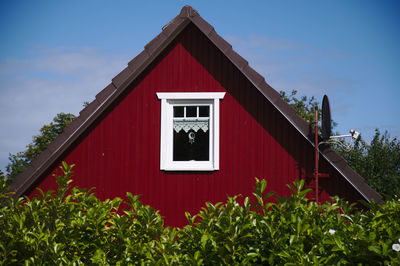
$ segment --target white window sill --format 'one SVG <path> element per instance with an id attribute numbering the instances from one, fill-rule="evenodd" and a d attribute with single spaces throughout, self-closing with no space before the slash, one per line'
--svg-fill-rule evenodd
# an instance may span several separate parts
<path id="1" fill-rule="evenodd" d="M 213 163 L 209 161 L 200 161 L 178 162 L 174 161 L 176 162 L 171 162 L 169 163 L 163 168 L 160 170 L 171 171 L 213 171 L 220 170 L 213 166 Z"/>
<path id="2" fill-rule="evenodd" d="M 211 167 L 209 168 L 202 168 L 186 167 L 185 168 L 179 167 L 174 168 L 172 167 L 167 167 L 169 168 L 162 169 L 160 170 L 169 171 L 216 171 L 219 169 L 215 169 Z"/>

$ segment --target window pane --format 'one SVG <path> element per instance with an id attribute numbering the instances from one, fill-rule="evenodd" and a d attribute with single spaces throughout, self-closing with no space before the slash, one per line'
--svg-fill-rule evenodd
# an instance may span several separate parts
<path id="1" fill-rule="evenodd" d="M 174 113 L 174 117 L 184 117 L 184 107 L 182 106 L 174 106 L 173 109 Z"/>
<path id="2" fill-rule="evenodd" d="M 190 130 L 186 133 L 184 129 L 177 132 L 174 129 L 173 136 L 173 161 L 209 161 L 209 129 L 205 133 L 201 128 L 197 132 Z"/>
<path id="3" fill-rule="evenodd" d="M 200 106 L 199 109 L 199 117 L 209 117 L 209 106 Z"/>
<path id="4" fill-rule="evenodd" d="M 197 117 L 197 106 L 187 106 L 186 109 L 186 117 Z"/>

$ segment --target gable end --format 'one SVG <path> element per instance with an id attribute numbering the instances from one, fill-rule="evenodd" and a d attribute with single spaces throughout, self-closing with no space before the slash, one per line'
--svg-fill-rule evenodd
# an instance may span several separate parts
<path id="1" fill-rule="evenodd" d="M 128 66 L 112 79 L 112 83 L 96 95 L 96 97 L 64 131 L 64 132 L 53 141 L 43 153 L 39 155 L 25 171 L 16 177 L 11 187 L 16 192 L 15 196 L 20 196 L 30 187 L 85 130 L 102 114 L 175 38 L 189 23 L 193 23 L 237 68 L 291 124 L 308 141 L 310 145 L 315 146 L 310 139 L 310 127 L 308 123 L 296 114 L 295 110 L 287 103 L 282 100 L 278 92 L 268 85 L 263 77 L 250 66 L 246 60 L 233 50 L 231 45 L 218 34 L 213 27 L 200 16 L 196 10 L 189 6 L 184 6 L 178 15 L 162 28 L 162 32 L 158 35 L 146 45 L 144 50 L 128 63 Z M 327 148 L 321 152 L 322 156 L 369 202 L 372 198 L 377 202 L 383 203 L 382 198 L 379 194 L 366 184 L 364 179 L 360 176 L 348 165 L 344 159 L 331 149 Z"/>

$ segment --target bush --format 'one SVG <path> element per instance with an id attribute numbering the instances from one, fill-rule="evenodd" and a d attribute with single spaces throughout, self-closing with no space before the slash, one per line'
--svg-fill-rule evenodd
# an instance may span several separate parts
<path id="1" fill-rule="evenodd" d="M 120 198 L 102 201 L 95 197 L 90 189 L 72 188 L 68 194 L 72 166 L 63 163 L 62 168 L 64 175 L 57 177 L 58 188 L 56 193 L 52 191 L 41 192 L 41 196 L 31 200 L 27 197 L 14 200 L 9 198 L 8 205 L 1 208 L 0 217 L 0 260 L 5 264 L 23 264 L 41 265 L 72 264 L 115 264 L 121 261 L 128 262 L 150 262 L 157 237 L 163 234 L 163 221 L 156 211 L 148 206 L 143 206 L 137 197 L 128 193 L 128 209 L 124 211 L 125 215 L 120 216 L 117 212 L 122 201 Z"/>
<path id="2" fill-rule="evenodd" d="M 303 189 L 304 181 L 297 181 L 290 187 L 294 193 L 289 197 L 277 198 L 276 203 L 267 200 L 274 193 L 265 193 L 266 180 L 257 180 L 253 200 L 246 197 L 240 205 L 236 199 L 240 196 L 229 197 L 225 203 L 208 204 L 197 214 L 192 216 L 187 212 L 188 225 L 181 229 L 165 227 L 161 216 L 151 207 L 142 205 L 137 196 L 127 194 L 128 201 L 123 204 L 120 198 L 102 201 L 96 198 L 92 191 L 79 188 L 69 188 L 72 167 L 64 163 L 62 167 L 64 174 L 57 177 L 59 187 L 56 192 L 41 192 L 41 197 L 31 199 L 25 198 L 13 199 L 3 194 L 9 203 L 0 210 L 0 261 L 4 264 L 103 264 L 160 264 L 164 265 L 177 264 L 193 265 L 238 264 L 291 265 L 296 264 L 353 264 L 400 265 L 400 224 L 400 202 L 395 200 L 388 202 L 384 205 L 368 204 L 369 211 L 358 211 L 351 205 L 337 198 L 333 199 L 334 203 L 317 204 L 305 198 L 308 191 Z M 124 205 L 123 215 L 118 215 Z"/>

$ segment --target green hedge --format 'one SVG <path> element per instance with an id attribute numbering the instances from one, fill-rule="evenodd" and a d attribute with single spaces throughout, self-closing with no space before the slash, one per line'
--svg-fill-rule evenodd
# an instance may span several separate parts
<path id="1" fill-rule="evenodd" d="M 226 203 L 208 204 L 194 217 L 187 213 L 188 225 L 181 229 L 164 227 L 163 218 L 151 206 L 144 206 L 137 197 L 127 193 L 128 200 L 124 206 L 124 215 L 119 215 L 117 211 L 123 202 L 120 198 L 102 201 L 95 197 L 92 191 L 75 187 L 69 188 L 72 167 L 64 163 L 62 168 L 64 175 L 57 177 L 58 188 L 56 192 L 41 192 L 41 196 L 31 200 L 27 198 L 13 199 L 4 193 L 0 195 L 4 205 L 0 211 L 0 264 L 52 265 L 79 264 L 121 265 L 138 264 L 217 265 L 224 264 L 303 265 L 314 264 L 331 265 L 335 264 L 388 265 L 400 265 L 400 201 L 389 201 L 384 205 L 368 204 L 369 211 L 358 211 L 344 201 L 334 198 L 334 203 L 316 204 L 305 197 L 308 191 L 303 189 L 303 181 L 297 181 L 290 187 L 294 193 L 288 198 L 277 198 L 276 204 L 266 200 L 272 193 L 265 193 L 266 180 L 256 180 L 254 199 L 245 198 L 242 205 L 238 203 L 237 196 L 228 198 Z"/>

